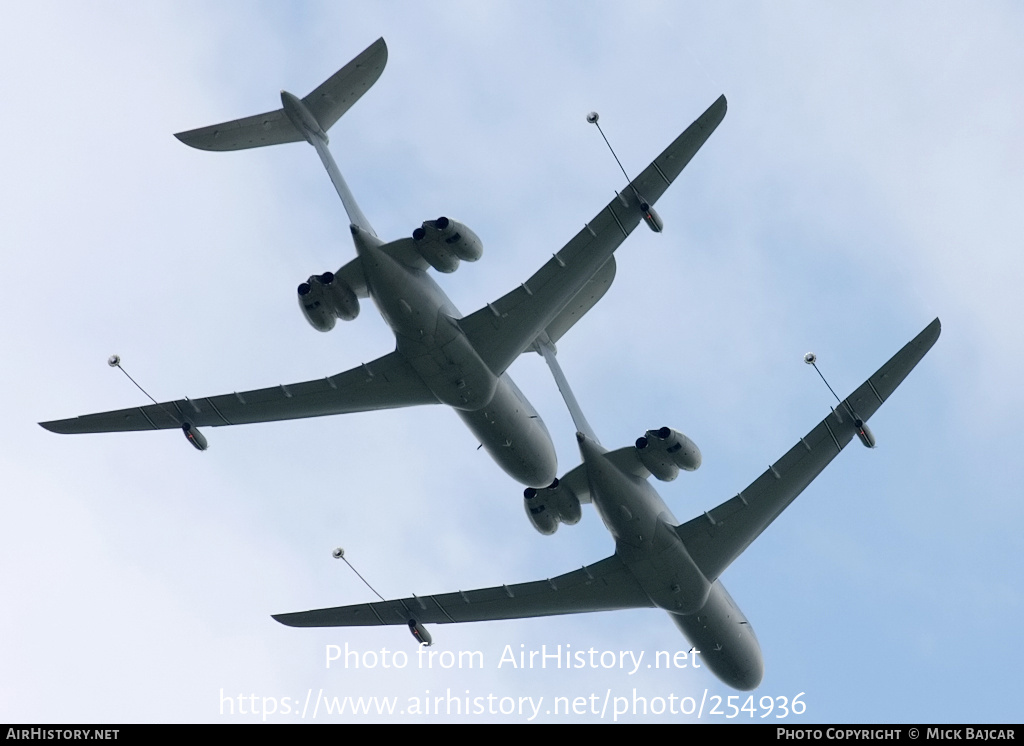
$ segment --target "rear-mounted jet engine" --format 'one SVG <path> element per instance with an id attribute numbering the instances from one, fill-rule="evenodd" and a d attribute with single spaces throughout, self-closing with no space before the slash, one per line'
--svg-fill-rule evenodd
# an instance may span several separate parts
<path id="1" fill-rule="evenodd" d="M 475 233 L 462 224 L 443 216 L 436 220 L 424 221 L 421 227 L 414 230 L 412 236 L 421 255 L 435 270 L 445 273 L 455 272 L 461 260 L 476 262 L 482 255 L 482 243 Z"/>
<path id="2" fill-rule="evenodd" d="M 550 535 L 555 533 L 559 523 L 574 525 L 581 519 L 582 513 L 579 499 L 569 490 L 561 485 L 557 478 L 549 487 L 540 489 L 528 488 L 524 491 L 524 506 L 526 513 L 532 524 L 541 534 Z"/>
<path id="3" fill-rule="evenodd" d="M 654 476 L 661 481 L 672 481 L 678 476 L 679 470 L 693 471 L 700 467 L 701 461 L 701 453 L 695 444 L 686 436 L 668 427 L 663 427 L 656 431 L 649 430 L 635 442 L 635 447 L 639 458 L 644 467 Z"/>

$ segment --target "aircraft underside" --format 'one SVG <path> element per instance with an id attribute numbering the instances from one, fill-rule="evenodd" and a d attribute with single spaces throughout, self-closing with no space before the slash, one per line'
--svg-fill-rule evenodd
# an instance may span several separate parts
<path id="1" fill-rule="evenodd" d="M 688 615 L 670 613 L 669 616 L 695 649 L 700 651 L 700 658 L 717 677 L 730 686 L 746 692 L 757 687 L 763 678 L 764 665 L 760 646 L 753 629 L 719 580 L 711 586 L 707 602 L 698 612 Z"/>
<path id="2" fill-rule="evenodd" d="M 183 399 L 40 423 L 46 430 L 62 433 L 179 429 L 196 449 L 206 450 L 207 440 L 197 429 L 441 403 L 452 407 L 504 472 L 528 486 L 523 503 L 532 525 L 545 536 L 580 520 L 582 504 L 592 502 L 615 540 L 615 553 L 599 562 L 545 580 L 278 615 L 275 619 L 292 627 L 408 625 L 419 644 L 431 643 L 424 624 L 447 624 L 643 608 L 663 608 L 694 647 L 693 654 L 727 685 L 746 691 L 757 687 L 763 676 L 763 657 L 754 630 L 719 580 L 723 572 L 855 437 L 871 448 L 876 440 L 865 423 L 932 347 L 942 328 L 937 318 L 745 489 L 679 526 L 648 478 L 668 481 L 701 465 L 701 453 L 687 437 L 667 427 L 647 431 L 634 445 L 606 452 L 592 432 L 554 358 L 554 343 L 600 300 L 615 278 L 614 252 L 641 222 L 660 234 L 665 225 L 653 207 L 725 117 L 727 103 L 722 95 L 622 189 L 524 283 L 465 317 L 461 315 L 427 271 L 449 273 L 482 256 L 482 242 L 468 227 L 446 217 L 425 221 L 408 237 L 384 243 L 363 215 L 330 152 L 327 131 L 378 79 L 387 61 L 387 46 L 379 39 L 303 99 L 282 90 L 280 109 L 177 134 L 182 142 L 199 149 L 221 151 L 306 141 L 316 150 L 349 217 L 357 257 L 336 270 L 310 276 L 296 288 L 300 308 L 308 323 L 323 333 L 359 315 L 359 298 L 371 298 L 396 336 L 396 351 L 332 376 L 215 396 Z M 506 372 L 514 360 L 531 349 L 544 354 L 576 424 L 582 463 L 558 480 L 554 445 L 543 421 Z"/>

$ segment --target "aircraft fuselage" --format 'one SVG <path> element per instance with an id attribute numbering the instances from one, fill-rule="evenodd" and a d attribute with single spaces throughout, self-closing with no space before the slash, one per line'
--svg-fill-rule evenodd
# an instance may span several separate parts
<path id="1" fill-rule="evenodd" d="M 763 675 L 763 661 L 758 641 L 750 624 L 719 581 L 710 582 L 697 567 L 674 528 L 678 522 L 657 492 L 645 479 L 626 473 L 605 457 L 606 451 L 599 444 L 578 433 L 579 446 L 586 468 L 592 502 L 616 542 L 616 552 L 655 605 L 665 610 L 694 647 L 701 651 L 701 658 L 716 675 L 729 685 L 741 690 L 751 690 L 759 684 Z"/>
<path id="2" fill-rule="evenodd" d="M 507 374 L 496 375 L 484 362 L 458 324 L 460 312 L 426 271 L 402 263 L 381 249 L 382 241 L 353 225 L 353 235 L 370 296 L 396 337 L 397 349 L 440 402 L 452 406 L 497 463 L 512 477 L 529 486 L 545 487 L 556 478 L 557 460 L 552 439 L 539 415 Z"/>

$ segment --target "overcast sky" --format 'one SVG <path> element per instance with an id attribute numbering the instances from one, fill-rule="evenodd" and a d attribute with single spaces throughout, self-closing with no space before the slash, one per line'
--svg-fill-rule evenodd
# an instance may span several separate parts
<path id="1" fill-rule="evenodd" d="M 372 593 L 330 552 L 336 545 L 387 598 L 549 578 L 610 555 L 614 545 L 594 511 L 547 538 L 524 517 L 521 488 L 493 463 L 454 414 L 442 406 L 205 431 L 211 448 L 199 455 L 175 432 L 58 437 L 36 422 L 145 403 L 144 397 L 104 360 L 112 353 L 158 399 L 212 395 L 328 376 L 391 351 L 395 340 L 372 306 L 325 336 L 310 328 L 295 303 L 296 284 L 353 258 L 346 217 L 313 150 L 304 144 L 224 154 L 187 149 L 171 133 L 277 108 L 281 88 L 303 96 L 381 35 L 389 46 L 389 65 L 376 85 L 330 132 L 332 152 L 378 235 L 395 239 L 443 213 L 465 222 L 484 240 L 484 258 L 439 281 L 465 314 L 521 283 L 605 205 L 624 180 L 585 114 L 595 109 L 624 166 L 635 175 L 722 92 L 730 103 L 723 123 L 659 203 L 665 234 L 638 229 L 617 253 L 619 276 L 602 302 L 559 344 L 559 359 L 602 443 L 614 449 L 663 424 L 689 434 L 703 451 L 703 468 L 658 488 L 681 522 L 717 505 L 751 482 L 827 413 L 832 397 L 801 356 L 813 349 L 832 387 L 845 396 L 937 315 L 944 329 L 936 346 L 871 422 L 879 448 L 851 445 L 721 578 L 758 633 L 766 668 L 753 705 L 801 695 L 807 711 L 779 722 L 1020 722 L 1022 649 L 1021 468 L 1024 175 L 1023 10 L 1015 3 L 489 3 L 367 3 L 30 3 L 7 8 L 0 54 L 7 114 L 1 122 L 5 204 L 0 225 L 4 411 L 0 548 L 0 720 L 40 722 L 299 722 L 307 696 L 392 698 L 405 721 L 520 722 L 519 698 L 544 698 L 537 721 L 589 722 L 605 701 L 737 695 L 705 670 L 648 670 L 655 653 L 690 648 L 661 610 L 432 627 L 436 652 L 480 651 L 483 668 L 419 668 L 412 638 L 401 628 L 298 630 L 277 625 L 269 614 L 374 600 Z M 571 421 L 541 358 L 529 354 L 509 370 L 551 429 L 563 473 L 578 463 Z M 519 669 L 498 663 L 505 648 L 643 652 L 642 669 Z M 434 714 L 435 695 L 517 706 L 513 714 Z M 327 645 L 359 651 L 361 668 L 325 667 Z M 587 714 L 554 715 L 554 697 L 587 698 Z M 406 668 L 366 667 L 382 649 L 408 656 Z M 686 715 L 649 712 L 621 720 L 685 722 Z"/>

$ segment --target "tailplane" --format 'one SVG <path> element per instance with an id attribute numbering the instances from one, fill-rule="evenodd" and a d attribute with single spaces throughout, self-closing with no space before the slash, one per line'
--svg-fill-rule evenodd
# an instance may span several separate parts
<path id="1" fill-rule="evenodd" d="M 386 64 L 388 55 L 386 43 L 381 37 L 349 63 L 300 101 L 311 114 L 322 132 L 326 132 L 379 78 Z M 213 151 L 231 151 L 307 140 L 305 134 L 298 129 L 282 107 L 273 111 L 179 133 L 174 135 L 185 144 L 199 149 Z"/>

